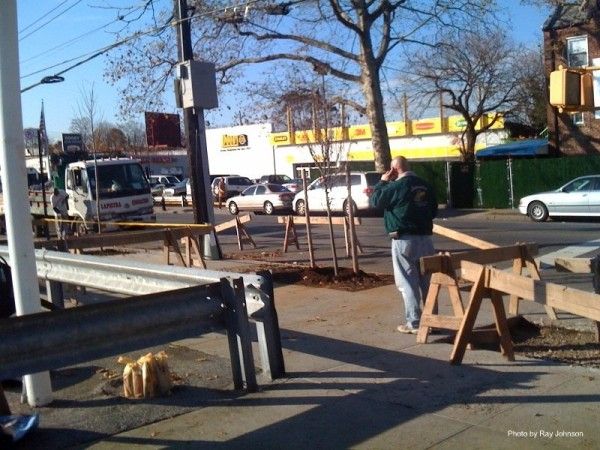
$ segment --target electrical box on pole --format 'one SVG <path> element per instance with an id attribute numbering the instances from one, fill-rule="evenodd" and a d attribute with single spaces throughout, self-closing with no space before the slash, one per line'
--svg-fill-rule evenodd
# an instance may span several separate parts
<path id="1" fill-rule="evenodd" d="M 175 83 L 176 98 L 177 106 L 181 108 L 197 108 L 210 109 L 218 107 L 218 102 L 215 65 L 213 63 L 202 61 L 188 60 L 177 65 L 177 77 Z"/>

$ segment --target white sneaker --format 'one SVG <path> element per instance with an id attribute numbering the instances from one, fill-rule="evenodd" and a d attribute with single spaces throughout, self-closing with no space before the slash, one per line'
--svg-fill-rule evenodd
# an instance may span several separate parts
<path id="1" fill-rule="evenodd" d="M 418 328 L 414 328 L 411 326 L 407 324 L 402 324 L 397 327 L 397 329 L 398 331 L 405 334 L 417 334 L 418 332 Z"/>

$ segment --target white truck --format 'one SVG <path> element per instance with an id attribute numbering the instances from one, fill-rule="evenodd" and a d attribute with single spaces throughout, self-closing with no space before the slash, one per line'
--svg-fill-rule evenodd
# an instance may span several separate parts
<path id="1" fill-rule="evenodd" d="M 46 200 L 46 215 L 53 216 L 52 208 L 50 200 L 54 187 L 64 190 L 68 196 L 68 217 L 76 222 L 80 233 L 97 229 L 96 174 L 97 169 L 100 216 L 100 221 L 106 224 L 106 228 L 112 229 L 121 227 L 118 223 L 147 222 L 156 222 L 156 216 L 153 210 L 153 200 L 148 182 L 139 160 L 124 158 L 78 161 L 58 165 L 53 176 L 53 183 L 47 183 L 45 188 Z M 42 190 L 29 190 L 29 196 L 32 216 L 44 216 L 44 199 Z"/>

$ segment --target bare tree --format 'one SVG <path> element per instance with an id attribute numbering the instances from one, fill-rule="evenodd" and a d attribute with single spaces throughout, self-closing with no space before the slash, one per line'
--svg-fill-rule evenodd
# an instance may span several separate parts
<path id="1" fill-rule="evenodd" d="M 490 30 L 481 28 L 478 33 L 464 33 L 460 31 L 447 34 L 440 44 L 426 51 L 417 53 L 408 60 L 413 73 L 411 83 L 414 93 L 426 102 L 439 102 L 441 92 L 443 107 L 462 114 L 466 127 L 460 136 L 461 153 L 464 160 L 473 160 L 477 136 L 491 128 L 500 117 L 515 114 L 521 104 L 523 91 L 519 90 L 521 77 L 518 55 L 522 52 L 500 29 Z"/>
<path id="2" fill-rule="evenodd" d="M 140 123 L 133 120 L 126 120 L 118 125 L 118 127 L 124 134 L 126 140 L 125 149 L 128 154 L 135 155 L 139 155 L 143 154 L 146 146 L 146 132 L 144 126 Z"/>
<path id="3" fill-rule="evenodd" d="M 547 127 L 548 87 L 548 81 L 545 71 L 543 56 L 541 49 L 525 49 L 521 54 L 517 56 L 517 66 L 520 70 L 516 74 L 518 77 L 517 95 L 519 100 L 514 111 L 515 116 L 526 124 L 530 126 L 539 133 Z"/>
<path id="4" fill-rule="evenodd" d="M 93 82 L 88 91 L 83 85 L 80 90 L 81 97 L 78 103 L 78 123 L 84 124 L 85 122 L 89 127 L 89 147 L 92 152 L 94 160 L 94 174 L 95 196 L 95 201 L 97 222 L 98 232 L 101 233 L 100 207 L 99 184 L 98 169 L 96 161 L 96 156 L 98 145 L 98 137 L 96 131 L 96 126 L 101 120 L 101 113 L 99 109 L 98 100 L 94 90 Z"/>
<path id="5" fill-rule="evenodd" d="M 78 133 L 82 134 L 86 147 L 95 154 L 99 139 L 96 128 L 103 118 L 103 114 L 99 106 L 99 100 L 95 91 L 93 82 L 88 90 L 83 84 L 80 88 L 80 98 L 77 104 L 77 110 L 75 118 L 71 121 L 71 130 Z"/>
<path id="6" fill-rule="evenodd" d="M 324 188 L 325 196 L 325 204 L 327 216 L 334 274 L 337 278 L 339 271 L 337 253 L 334 236 L 332 220 L 331 203 L 330 193 L 335 184 L 344 178 L 333 176 L 340 171 L 339 164 L 344 148 L 344 143 L 334 136 L 330 115 L 331 105 L 320 91 L 313 94 L 313 101 L 312 116 L 313 126 L 312 133 L 314 134 L 313 139 L 309 139 L 308 147 L 311 157 L 317 168 L 320 174 L 319 183 Z"/>
<path id="7" fill-rule="evenodd" d="M 293 0 L 286 2 L 258 0 L 246 8 L 222 8 L 222 2 L 214 0 L 196 1 L 194 16 L 201 19 L 194 22 L 196 39 L 194 45 L 195 53 L 203 59 L 217 62 L 222 83 L 231 83 L 243 74 L 239 68 L 249 64 L 273 63 L 270 67 L 275 71 L 282 60 L 296 64 L 297 70 L 313 70 L 320 75 L 336 78 L 357 87 L 358 103 L 363 103 L 371 128 L 376 169 L 382 172 L 388 167 L 391 159 L 381 86 L 381 73 L 387 61 L 400 56 L 397 50 L 402 46 L 433 45 L 440 28 L 468 28 L 470 23 L 482 20 L 494 6 L 493 0 L 374 0 L 366 2 L 358 0 Z M 152 35 L 147 34 L 122 49 L 120 55 L 113 60 L 105 73 L 112 82 L 122 86 L 122 98 L 128 105 L 141 110 L 159 99 L 175 66 L 175 39 L 165 27 L 172 14 L 152 12 L 152 20 L 158 31 Z"/>

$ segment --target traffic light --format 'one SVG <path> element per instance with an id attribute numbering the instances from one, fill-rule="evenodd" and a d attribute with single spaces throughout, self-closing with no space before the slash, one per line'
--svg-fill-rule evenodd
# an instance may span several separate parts
<path id="1" fill-rule="evenodd" d="M 560 112 L 572 112 L 590 110 L 594 109 L 594 104 L 593 81 L 592 72 L 584 69 L 566 69 L 559 65 L 559 69 L 550 73 L 550 104 L 558 108 Z"/>

